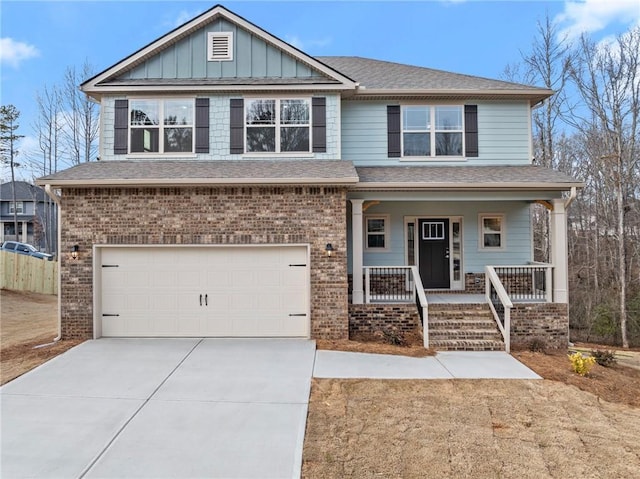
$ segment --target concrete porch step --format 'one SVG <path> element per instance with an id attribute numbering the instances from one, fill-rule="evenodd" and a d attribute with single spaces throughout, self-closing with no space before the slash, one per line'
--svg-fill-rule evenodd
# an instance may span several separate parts
<path id="1" fill-rule="evenodd" d="M 455 318 L 451 319 L 438 317 L 434 318 L 430 316 L 429 321 L 429 327 L 433 330 L 444 329 L 448 330 L 449 329 L 463 330 L 470 329 L 483 329 L 496 330 L 496 323 L 494 319 L 485 317 L 461 318 Z"/>
<path id="2" fill-rule="evenodd" d="M 504 351 L 505 347 L 503 342 L 499 341 L 479 339 L 468 339 L 446 340 L 430 340 L 429 343 L 430 348 L 442 351 Z"/>
<path id="3" fill-rule="evenodd" d="M 435 329 L 431 328 L 429 332 L 429 340 L 455 340 L 453 341 L 461 340 L 483 340 L 500 341 L 501 337 L 495 328 L 491 329 L 466 329 L 462 330 L 458 329 Z"/>

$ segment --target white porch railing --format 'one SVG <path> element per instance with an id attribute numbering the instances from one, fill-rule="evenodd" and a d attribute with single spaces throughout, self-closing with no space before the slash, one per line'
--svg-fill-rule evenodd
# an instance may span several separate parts
<path id="1" fill-rule="evenodd" d="M 485 292 L 486 300 L 489 305 L 503 338 L 505 345 L 505 352 L 510 353 L 510 315 L 513 304 L 493 266 L 485 266 Z"/>
<path id="2" fill-rule="evenodd" d="M 429 348 L 428 329 L 428 305 L 426 296 L 417 266 L 364 266 L 365 303 L 408 303 L 415 302 L 418 310 L 423 327 L 423 339 L 425 348 Z"/>
<path id="3" fill-rule="evenodd" d="M 494 266 L 492 267 L 499 278 L 510 299 L 517 301 L 527 301 L 538 302 L 540 301 L 553 302 L 553 266 L 547 263 L 531 262 L 527 265 L 507 266 Z"/>

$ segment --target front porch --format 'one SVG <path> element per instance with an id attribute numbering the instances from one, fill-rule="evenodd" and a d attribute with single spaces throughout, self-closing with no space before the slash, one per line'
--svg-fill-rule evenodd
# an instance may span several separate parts
<path id="1" fill-rule="evenodd" d="M 422 333 L 425 347 L 440 350 L 467 350 L 480 351 L 503 350 L 509 352 L 512 347 L 528 347 L 532 341 L 541 341 L 550 349 L 565 347 L 568 341 L 568 304 L 552 302 L 552 266 L 545 264 L 500 267 L 487 266 L 482 282 L 485 294 L 469 293 L 462 291 L 424 290 L 417 267 L 364 267 L 364 303 L 353 303 L 349 306 L 350 324 L 350 334 L 384 332 L 389 330 L 396 334 L 408 333 L 417 329 Z"/>

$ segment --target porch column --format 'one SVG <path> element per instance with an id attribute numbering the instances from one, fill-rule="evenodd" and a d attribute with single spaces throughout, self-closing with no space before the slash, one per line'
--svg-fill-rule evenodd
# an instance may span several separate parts
<path id="1" fill-rule="evenodd" d="M 353 287 L 352 290 L 352 304 L 364 304 L 363 271 L 363 204 L 364 200 L 360 199 L 351 199 L 352 207 L 352 268 Z"/>
<path id="2" fill-rule="evenodd" d="M 568 257 L 567 234 L 567 222 L 565 204 L 564 199 L 552 199 L 553 209 L 551 212 L 550 231 L 551 241 L 551 262 L 553 266 L 553 302 L 558 303 L 568 303 Z"/>
<path id="3" fill-rule="evenodd" d="M 22 240 L 19 241 L 25 242 L 29 242 L 28 239 L 28 224 L 27 222 L 23 222 L 21 223 L 22 229 Z"/>

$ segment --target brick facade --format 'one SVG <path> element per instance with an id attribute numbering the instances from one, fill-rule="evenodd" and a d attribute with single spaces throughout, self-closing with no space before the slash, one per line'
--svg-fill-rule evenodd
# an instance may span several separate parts
<path id="1" fill-rule="evenodd" d="M 411 332 L 422 328 L 419 315 L 415 304 L 349 304 L 349 333 L 352 337 L 355 334 L 361 334 L 370 335 L 388 328 L 392 328 L 399 332 Z"/>
<path id="2" fill-rule="evenodd" d="M 67 188 L 62 190 L 62 234 L 60 262 L 62 287 L 61 298 L 62 338 L 91 338 L 93 334 L 93 245 L 126 245 L 287 244 L 309 244 L 311 252 L 311 338 L 344 339 L 348 338 L 348 306 L 346 224 L 346 188 L 319 186 L 291 187 L 250 187 Z M 76 261 L 66 254 L 76 243 L 81 251 Z M 331 258 L 325 255 L 325 246 L 329 242 L 336 248 Z"/>
<path id="3" fill-rule="evenodd" d="M 548 349 L 566 349 L 569 341 L 569 317 L 568 304 L 558 303 L 515 303 L 511 311 L 511 346 L 516 349 L 528 348 L 532 340 L 540 339 Z"/>

